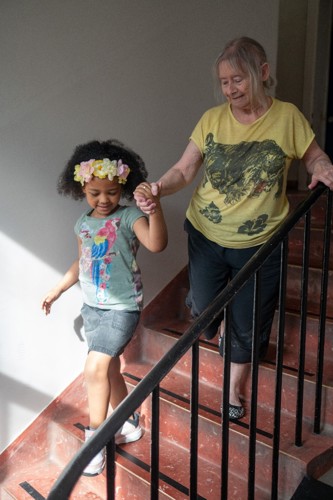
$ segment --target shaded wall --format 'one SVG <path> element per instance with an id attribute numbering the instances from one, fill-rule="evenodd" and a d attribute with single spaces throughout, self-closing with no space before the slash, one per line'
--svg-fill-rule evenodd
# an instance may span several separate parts
<path id="1" fill-rule="evenodd" d="M 212 63 L 227 39 L 243 34 L 255 37 L 264 44 L 269 54 L 274 71 L 277 47 L 278 0 L 257 0 L 255 9 L 245 0 L 167 0 L 121 0 L 71 0 L 51 2 L 40 0 L 1 0 L 0 49 L 1 77 L 0 82 L 1 204 L 0 241 L 2 283 L 0 289 L 0 448 L 7 444 L 82 370 L 86 349 L 80 326 L 81 297 L 79 287 L 74 287 L 54 305 L 52 315 L 45 319 L 40 310 L 40 302 L 44 294 L 61 276 L 77 255 L 73 226 L 86 204 L 59 197 L 56 191 L 57 176 L 76 144 L 95 138 L 104 139 L 116 137 L 138 151 L 146 161 L 150 180 L 156 180 L 180 155 L 196 122 L 204 111 L 215 104 L 211 74 Z M 139 257 L 145 282 L 147 303 L 186 263 L 186 242 L 181 225 L 192 187 L 184 191 L 163 201 L 170 234 L 170 245 L 163 254 L 153 255 L 141 248 Z"/>

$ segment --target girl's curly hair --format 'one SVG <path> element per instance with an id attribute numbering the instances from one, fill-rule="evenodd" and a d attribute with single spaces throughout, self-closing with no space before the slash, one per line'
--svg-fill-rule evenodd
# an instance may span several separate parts
<path id="1" fill-rule="evenodd" d="M 70 196 L 76 200 L 82 200 L 85 196 L 80 182 L 74 180 L 74 170 L 76 165 L 84 161 L 88 161 L 92 159 L 97 160 L 102 160 L 106 157 L 111 161 L 120 159 L 129 166 L 130 170 L 126 183 L 121 185 L 122 189 L 122 197 L 132 201 L 135 188 L 142 182 L 145 181 L 148 175 L 145 165 L 141 157 L 118 140 L 114 139 L 104 141 L 94 140 L 76 147 L 59 178 L 57 187 L 58 193 L 66 196 Z"/>

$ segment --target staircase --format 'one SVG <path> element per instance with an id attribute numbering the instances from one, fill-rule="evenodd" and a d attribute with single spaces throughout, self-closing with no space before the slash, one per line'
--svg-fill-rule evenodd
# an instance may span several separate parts
<path id="1" fill-rule="evenodd" d="M 316 480 L 333 466 L 333 244 L 331 248 L 329 291 L 328 296 L 322 414 L 322 432 L 318 435 L 313 433 L 314 400 L 318 322 L 320 295 L 321 237 L 324 205 L 320 200 L 312 212 L 312 224 L 316 226 L 311 232 L 310 271 L 306 349 L 302 447 L 295 447 L 295 418 L 297 383 L 300 294 L 300 268 L 302 248 L 302 224 L 295 228 L 290 236 L 286 324 L 285 337 L 279 472 L 279 499 L 291 499 L 306 475 Z M 83 378 L 81 374 L 26 430 L 0 457 L 0 500 L 41 500 L 46 498 L 54 481 L 63 467 L 80 447 L 84 437 L 83 427 L 88 423 L 87 404 Z M 191 354 L 189 352 L 175 367 L 161 384 L 160 423 L 160 499 L 188 499 L 189 471 L 189 411 Z M 187 271 L 185 267 L 144 310 L 135 336 L 122 359 L 122 368 L 130 391 L 169 349 L 190 324 L 190 317 L 183 303 L 188 289 Z M 215 500 L 220 499 L 221 457 L 221 414 L 222 358 L 218 355 L 217 338 L 210 341 L 200 340 L 200 353 L 198 490 L 200 499 Z M 256 461 L 256 500 L 270 499 L 271 466 L 275 373 L 275 346 L 277 323 L 275 319 L 268 354 L 259 371 Z M 140 408 L 141 426 L 146 430 L 140 441 L 117 447 L 116 482 L 116 499 L 150 499 L 149 482 L 151 401 L 149 397 Z M 230 424 L 229 447 L 229 499 L 242 500 L 247 498 L 248 450 L 250 383 L 244 393 L 246 412 L 245 419 Z M 105 473 L 95 478 L 82 477 L 71 495 L 70 499 L 106 499 Z M 298 204 L 303 195 L 295 192 L 289 195 L 292 208 Z M 333 490 L 326 497 L 333 499 Z"/>

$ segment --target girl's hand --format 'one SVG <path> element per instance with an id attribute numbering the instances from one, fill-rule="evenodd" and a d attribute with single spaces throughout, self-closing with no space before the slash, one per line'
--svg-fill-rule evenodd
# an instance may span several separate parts
<path id="1" fill-rule="evenodd" d="M 41 306 L 41 307 L 45 314 L 46 315 L 50 314 L 52 305 L 60 296 L 62 292 L 57 291 L 59 290 L 54 289 L 48 292 L 48 293 L 42 301 Z"/>
<path id="2" fill-rule="evenodd" d="M 160 186 L 158 183 L 142 183 L 138 185 L 134 192 L 134 198 L 136 201 L 137 205 L 145 214 L 149 215 L 155 213 L 156 207 L 159 200 Z"/>

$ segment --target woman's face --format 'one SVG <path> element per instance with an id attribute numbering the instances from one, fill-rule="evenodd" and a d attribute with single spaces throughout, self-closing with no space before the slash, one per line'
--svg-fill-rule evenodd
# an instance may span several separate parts
<path id="1" fill-rule="evenodd" d="M 251 84 L 249 76 L 240 70 L 235 69 L 226 61 L 221 61 L 218 67 L 218 75 L 222 92 L 223 94 L 231 105 L 233 109 L 246 109 L 251 107 Z"/>

